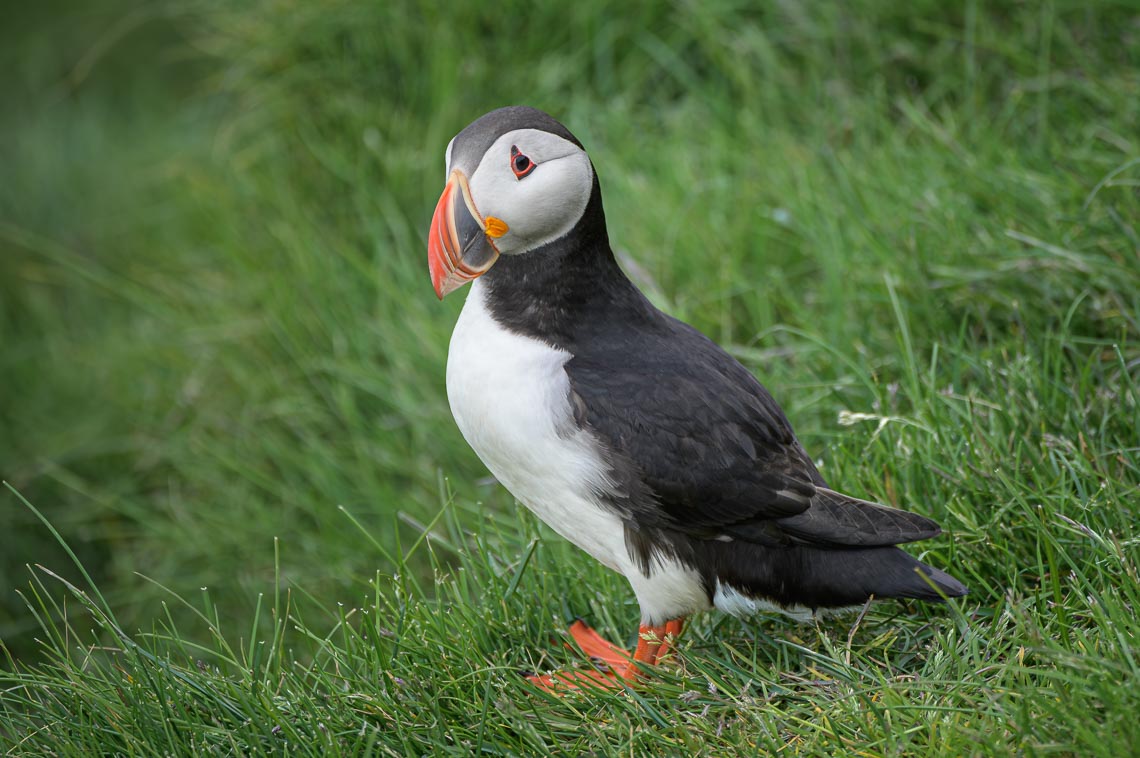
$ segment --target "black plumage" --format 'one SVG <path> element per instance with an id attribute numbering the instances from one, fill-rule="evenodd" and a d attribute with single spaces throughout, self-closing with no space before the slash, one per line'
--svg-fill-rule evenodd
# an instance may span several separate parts
<path id="1" fill-rule="evenodd" d="M 815 609 L 858 604 L 872 596 L 935 599 L 966 594 L 966 587 L 949 575 L 921 563 L 893 545 L 937 536 L 940 527 L 927 518 L 843 495 L 829 488 L 798 440 L 779 405 L 749 371 L 703 334 L 656 309 L 620 270 L 609 244 L 599 184 L 595 174 L 592 195 L 580 220 L 569 234 L 523 255 L 504 256 L 484 276 L 489 313 L 504 328 L 542 340 L 573 355 L 565 365 L 575 422 L 592 433 L 603 447 L 613 487 L 601 494 L 625 525 L 627 548 L 646 574 L 653 572 L 655 556 L 673 557 L 698 570 L 711 600 L 719 581 L 753 597 Z M 509 129 L 538 128 L 580 143 L 546 113 L 511 107 L 480 118 L 456 137 L 454 162 L 469 163 Z"/>

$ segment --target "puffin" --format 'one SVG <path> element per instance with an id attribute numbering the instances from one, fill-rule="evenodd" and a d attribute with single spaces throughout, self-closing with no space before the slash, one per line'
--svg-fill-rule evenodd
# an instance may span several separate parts
<path id="1" fill-rule="evenodd" d="M 776 401 L 749 370 L 698 330 L 656 308 L 621 269 L 609 241 L 597 172 L 579 140 L 555 118 L 532 107 L 510 106 L 486 113 L 458 133 L 445 148 L 446 182 L 429 225 L 428 260 L 432 284 L 439 299 L 472 283 L 449 344 L 445 386 L 452 414 L 464 438 L 499 483 L 554 531 L 627 579 L 640 607 L 640 623 L 634 652 L 608 641 L 580 619 L 569 625 L 569 634 L 595 667 L 527 677 L 535 684 L 554 693 L 586 687 L 618 688 L 638 683 L 669 652 L 689 615 L 711 609 L 742 617 L 762 610 L 781 612 L 802 622 L 887 597 L 940 602 L 967 594 L 964 584 L 896 547 L 939 535 L 941 527 L 929 518 L 840 493 L 825 481 Z"/>

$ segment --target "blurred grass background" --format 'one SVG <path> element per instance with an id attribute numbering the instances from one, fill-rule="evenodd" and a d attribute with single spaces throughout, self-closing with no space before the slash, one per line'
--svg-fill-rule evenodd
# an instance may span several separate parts
<path id="1" fill-rule="evenodd" d="M 491 107 L 522 102 L 551 111 L 587 145 L 602 181 L 612 240 L 658 303 L 732 349 L 772 390 L 835 486 L 935 516 L 949 534 L 920 548 L 972 586 L 971 612 L 996 621 L 1002 604 L 1026 597 L 1035 632 L 1005 640 L 1015 649 L 1056 637 L 1082 616 L 1080 594 L 1135 592 L 1140 342 L 1140 9 L 1132 2 L 801 3 L 657 2 L 630 6 L 517 2 L 465 8 L 408 2 L 103 2 L 12 7 L 0 33 L 0 441 L 0 475 L 47 514 L 88 568 L 126 629 L 150 624 L 165 593 L 138 573 L 184 596 L 207 586 L 219 617 L 245 619 L 275 577 L 327 602 L 353 602 L 439 511 L 445 489 L 468 511 L 467 529 L 515 513 L 510 496 L 492 485 L 453 425 L 442 385 L 447 343 L 463 295 L 438 304 L 426 276 L 425 229 L 443 180 L 443 149 L 454 132 Z M 75 578 L 57 543 L 10 491 L 0 492 L 0 638 L 15 660 L 35 662 L 40 626 L 18 593 L 36 562 Z M 575 576 L 629 594 L 561 546 L 555 554 L 579 566 L 555 589 L 578 614 L 598 601 Z M 1095 564 L 1079 590 L 1062 586 L 1061 572 Z M 843 410 L 875 416 L 847 427 L 835 421 Z M 192 612 L 172 609 L 176 621 L 203 635 Z M 417 553 L 406 568 L 431 576 L 431 561 Z M 523 534 L 502 544 L 506 556 L 527 550 Z M 1108 618 L 1124 623 L 1131 601 L 1118 600 Z M 1089 735 L 1061 730 L 1068 750 Z M 1132 660 L 1114 675 L 1135 684 Z M 1118 664 L 1123 647 L 1099 651 Z"/>

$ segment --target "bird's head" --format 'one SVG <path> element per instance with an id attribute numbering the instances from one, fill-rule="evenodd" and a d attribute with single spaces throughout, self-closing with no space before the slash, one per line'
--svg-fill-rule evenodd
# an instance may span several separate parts
<path id="1" fill-rule="evenodd" d="M 521 255 L 538 249 L 569 234 L 583 217 L 595 186 L 593 167 L 580 143 L 563 125 L 542 111 L 516 105 L 495 110 L 472 122 L 451 140 L 445 153 L 447 181 L 431 221 L 428 246 L 429 269 L 437 296 L 442 297 L 490 270 L 500 255 Z"/>

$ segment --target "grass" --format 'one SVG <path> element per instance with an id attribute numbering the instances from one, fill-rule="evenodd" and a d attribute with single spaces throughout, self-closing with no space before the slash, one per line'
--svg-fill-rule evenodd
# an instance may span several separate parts
<path id="1" fill-rule="evenodd" d="M 157 3 L 115 2 L 19 13 L 0 33 L 0 82 L 19 107 L 0 110 L 0 471 L 5 529 L 0 532 L 0 743 L 8 754 L 581 754 L 774 753 L 1127 755 L 1140 740 L 1137 654 L 1140 322 L 1140 14 L 1126 3 L 823 3 L 745 10 L 732 3 L 660 3 L 617 14 L 595 3 L 442 10 L 412 3 Z M 819 626 L 703 615 L 685 633 L 678 662 L 641 691 L 555 701 L 521 686 L 515 672 L 581 665 L 560 643 L 574 615 L 628 643 L 638 613 L 626 584 L 547 531 L 491 482 L 452 424 L 442 385 L 447 340 L 463 296 L 438 304 L 427 285 L 424 238 L 448 138 L 475 116 L 510 101 L 547 108 L 586 143 L 602 180 L 612 239 L 655 301 L 725 344 L 768 384 L 833 485 L 938 518 L 947 533 L 914 549 L 968 583 L 971 595 L 944 608 L 889 603 Z"/>

